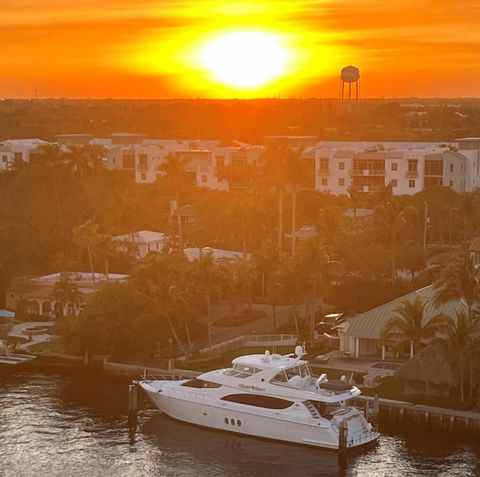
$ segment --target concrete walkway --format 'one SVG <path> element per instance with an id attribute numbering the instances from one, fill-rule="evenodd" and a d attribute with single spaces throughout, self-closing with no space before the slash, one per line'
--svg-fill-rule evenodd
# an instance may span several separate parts
<path id="1" fill-rule="evenodd" d="M 57 336 L 48 333 L 36 334 L 29 335 L 25 333 L 25 329 L 38 326 L 46 327 L 50 327 L 55 324 L 52 320 L 48 322 L 24 322 L 14 325 L 12 329 L 7 335 L 13 338 L 19 338 L 23 340 L 27 340 L 26 342 L 19 344 L 19 348 L 25 350 L 34 345 L 40 343 L 49 342 L 57 338 Z"/>

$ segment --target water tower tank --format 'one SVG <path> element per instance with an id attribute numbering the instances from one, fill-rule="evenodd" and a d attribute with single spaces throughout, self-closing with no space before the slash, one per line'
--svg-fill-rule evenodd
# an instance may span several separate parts
<path id="1" fill-rule="evenodd" d="M 348 67 L 344 67 L 341 71 L 341 79 L 346 83 L 353 83 L 359 81 L 360 77 L 360 71 L 357 67 L 353 66 L 346 66 Z"/>

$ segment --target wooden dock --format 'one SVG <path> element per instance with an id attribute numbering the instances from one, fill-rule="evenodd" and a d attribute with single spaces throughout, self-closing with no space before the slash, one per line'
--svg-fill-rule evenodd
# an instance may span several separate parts
<path id="1" fill-rule="evenodd" d="M 360 396 L 351 400 L 352 404 L 365 411 L 365 415 L 372 420 L 383 423 L 388 423 L 410 427 L 416 427 L 427 430 L 442 430 L 447 432 L 475 436 L 480 436 L 480 413 L 471 411 L 463 411 L 429 406 L 408 402 L 365 396 Z"/>

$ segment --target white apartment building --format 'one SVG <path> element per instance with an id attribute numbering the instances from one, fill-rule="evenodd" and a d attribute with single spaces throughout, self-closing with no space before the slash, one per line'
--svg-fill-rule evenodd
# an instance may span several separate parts
<path id="1" fill-rule="evenodd" d="M 15 160 L 22 160 L 25 162 L 30 162 L 31 156 L 35 153 L 39 146 L 48 144 L 48 142 L 38 139 L 9 139 L 11 140 L 6 140 L 0 143 L 0 171 L 7 170 L 14 161 Z"/>
<path id="2" fill-rule="evenodd" d="M 458 192 L 469 192 L 480 186 L 480 138 L 467 138 L 457 140 L 454 148 L 439 143 L 384 143 L 380 144 L 358 143 L 320 143 L 316 149 L 316 165 L 315 190 L 329 192 L 338 195 L 347 194 L 350 188 L 362 192 L 371 192 L 392 184 L 393 194 L 414 194 L 428 187 L 439 185 L 451 187 Z"/>

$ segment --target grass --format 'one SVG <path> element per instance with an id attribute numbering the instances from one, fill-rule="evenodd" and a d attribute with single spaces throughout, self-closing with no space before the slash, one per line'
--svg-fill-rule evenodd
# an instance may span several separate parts
<path id="1" fill-rule="evenodd" d="M 60 353 L 64 353 L 65 351 L 62 344 L 61 340 L 57 339 L 56 340 L 47 342 L 39 343 L 31 346 L 29 349 L 32 352 L 43 352 Z"/>

